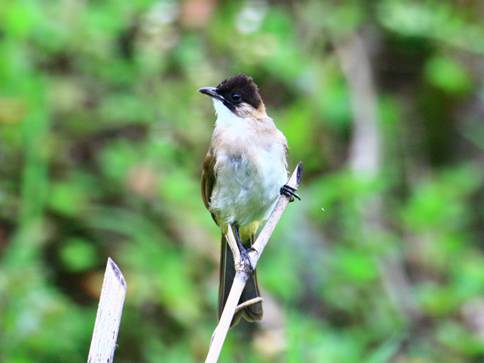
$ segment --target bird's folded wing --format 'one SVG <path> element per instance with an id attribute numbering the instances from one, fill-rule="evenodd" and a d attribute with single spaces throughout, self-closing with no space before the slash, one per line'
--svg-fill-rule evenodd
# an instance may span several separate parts
<path id="1" fill-rule="evenodd" d="M 202 169 L 201 182 L 201 192 L 203 201 L 206 208 L 209 209 L 210 204 L 211 196 L 216 180 L 215 166 L 216 158 L 211 148 L 207 154 L 204 160 Z M 215 219 L 212 213 L 212 217 Z"/>

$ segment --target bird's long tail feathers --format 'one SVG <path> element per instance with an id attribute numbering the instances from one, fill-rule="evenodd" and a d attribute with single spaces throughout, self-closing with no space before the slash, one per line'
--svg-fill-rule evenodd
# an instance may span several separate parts
<path id="1" fill-rule="evenodd" d="M 228 245 L 224 235 L 222 235 L 221 244 L 221 260 L 220 271 L 219 294 L 219 303 L 218 316 L 220 317 L 226 302 L 235 276 L 235 271 L 232 251 Z M 248 321 L 254 321 L 261 320 L 263 314 L 262 301 L 250 305 L 236 312 L 232 321 L 231 326 L 237 324 L 241 317 Z M 239 300 L 239 305 L 247 301 L 260 297 L 260 293 L 258 285 L 256 272 L 254 272 L 249 278 Z M 252 245 L 253 241 L 253 235 L 247 243 L 242 243 L 246 246 Z"/>

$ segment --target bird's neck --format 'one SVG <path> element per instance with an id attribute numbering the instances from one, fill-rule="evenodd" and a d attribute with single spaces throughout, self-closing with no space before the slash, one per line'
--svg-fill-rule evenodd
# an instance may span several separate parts
<path id="1" fill-rule="evenodd" d="M 233 112 L 218 100 L 214 100 L 214 106 L 217 117 L 216 123 L 216 127 L 226 128 L 233 127 L 237 129 L 248 127 L 261 128 L 274 127 L 272 120 L 267 116 L 264 105 L 261 103 L 260 107 L 255 110 L 250 107 L 244 108 L 243 106 L 238 108 L 236 113 Z"/>

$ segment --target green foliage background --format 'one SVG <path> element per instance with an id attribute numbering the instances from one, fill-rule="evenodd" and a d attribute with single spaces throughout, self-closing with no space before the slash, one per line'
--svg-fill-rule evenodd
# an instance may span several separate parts
<path id="1" fill-rule="evenodd" d="M 9 363 L 86 361 L 106 257 L 113 256 L 125 273 L 129 288 L 116 355 L 116 362 L 200 362 L 204 357 L 216 319 L 219 232 L 201 203 L 199 188 L 200 167 L 215 119 L 210 101 L 195 90 L 241 72 L 253 75 L 260 87 L 269 112 L 289 140 L 291 164 L 303 159 L 306 168 L 301 191 L 303 202 L 291 204 L 261 261 L 259 275 L 266 300 L 266 319 L 259 325 L 241 325 L 231 331 L 221 359 L 225 362 L 427 363 L 484 362 L 484 215 L 483 211 L 484 85 L 484 7 L 477 1 L 350 1 L 266 2 L 119 0 L 78 1 L 4 0 L 0 2 L 0 361 Z M 360 36 L 368 51 L 376 92 L 381 166 L 376 178 L 348 167 L 354 128 L 353 94 L 336 49 L 354 36 Z M 380 206 L 376 222 L 366 217 L 377 199 Z"/>

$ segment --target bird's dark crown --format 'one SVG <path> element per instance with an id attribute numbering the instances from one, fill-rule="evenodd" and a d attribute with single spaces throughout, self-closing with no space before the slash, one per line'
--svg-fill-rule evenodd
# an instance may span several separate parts
<path id="1" fill-rule="evenodd" d="M 231 103 L 235 105 L 242 102 L 249 104 L 257 109 L 261 105 L 262 101 L 261 97 L 259 93 L 258 87 L 251 77 L 241 74 L 227 79 L 221 82 L 216 88 L 218 93 Z"/>

